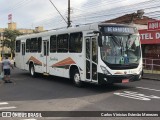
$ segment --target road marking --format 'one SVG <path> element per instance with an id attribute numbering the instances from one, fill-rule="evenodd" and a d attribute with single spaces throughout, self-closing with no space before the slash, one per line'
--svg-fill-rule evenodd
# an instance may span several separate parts
<path id="1" fill-rule="evenodd" d="M 38 119 L 34 119 L 30 118 L 32 119 L 20 119 L 23 120 L 36 120 Z"/>
<path id="2" fill-rule="evenodd" d="M 116 95 L 125 97 L 134 99 L 141 100 L 148 101 L 152 99 L 160 99 L 160 97 L 152 95 L 148 96 L 143 94 L 137 93 L 139 92 L 128 91 L 124 91 L 121 93 L 113 93 Z"/>
<path id="3" fill-rule="evenodd" d="M 9 109 L 13 109 L 17 107 L 12 106 L 10 107 L 0 107 L 0 110 Z"/>
<path id="4" fill-rule="evenodd" d="M 5 105 L 9 103 L 6 102 L 0 102 L 0 105 Z"/>
<path id="5" fill-rule="evenodd" d="M 160 90 L 153 89 L 142 87 L 136 87 L 136 88 L 149 90 L 154 91 L 158 91 L 159 93 Z"/>

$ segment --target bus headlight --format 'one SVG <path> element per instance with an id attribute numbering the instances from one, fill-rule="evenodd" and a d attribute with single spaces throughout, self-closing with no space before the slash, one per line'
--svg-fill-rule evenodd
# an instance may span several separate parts
<path id="1" fill-rule="evenodd" d="M 108 75 L 112 75 L 111 74 L 106 68 L 107 67 L 101 66 L 100 66 L 104 74 Z"/>
<path id="2" fill-rule="evenodd" d="M 138 70 L 139 73 L 142 72 L 142 68 L 141 66 Z"/>

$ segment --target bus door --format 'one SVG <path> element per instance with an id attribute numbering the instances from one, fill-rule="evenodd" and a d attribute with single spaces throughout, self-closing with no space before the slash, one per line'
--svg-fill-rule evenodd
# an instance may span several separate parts
<path id="1" fill-rule="evenodd" d="M 44 73 L 48 73 L 49 71 L 47 65 L 48 67 L 49 53 L 49 41 L 48 40 L 44 40 L 43 43 L 43 71 Z"/>
<path id="2" fill-rule="evenodd" d="M 24 69 L 25 69 L 25 43 L 23 41 L 21 45 L 22 45 L 21 49 L 22 47 L 22 51 L 21 64 L 21 68 Z"/>
<path id="3" fill-rule="evenodd" d="M 97 71 L 98 55 L 98 46 L 97 42 L 96 37 L 87 37 L 85 38 L 86 44 L 86 78 L 88 81 L 97 82 L 97 75 L 98 77 Z"/>

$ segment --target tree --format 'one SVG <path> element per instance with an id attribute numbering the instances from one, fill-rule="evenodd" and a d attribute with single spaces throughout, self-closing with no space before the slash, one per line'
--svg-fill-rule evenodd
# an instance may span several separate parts
<path id="1" fill-rule="evenodd" d="M 17 30 L 15 30 L 5 29 L 4 34 L 4 38 L 5 38 L 3 42 L 3 46 L 5 46 L 11 49 L 11 54 L 13 55 L 15 52 L 15 40 L 17 36 L 22 35 L 22 33 Z"/>

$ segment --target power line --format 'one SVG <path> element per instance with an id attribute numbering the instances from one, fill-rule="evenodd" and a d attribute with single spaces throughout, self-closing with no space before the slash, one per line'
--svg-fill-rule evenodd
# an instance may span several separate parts
<path id="1" fill-rule="evenodd" d="M 17 9 L 23 6 L 23 7 L 30 3 L 31 0 L 24 0 L 22 1 L 17 3 L 13 5 L 13 8 L 12 5 L 9 9 L 10 12 L 12 12 Z"/>
<path id="2" fill-rule="evenodd" d="M 51 0 L 49 0 L 54 7 L 63 19 L 66 23 L 68 22 L 64 19 L 64 18 L 60 12 Z"/>
<path id="3" fill-rule="evenodd" d="M 76 18 L 80 18 L 80 16 L 82 16 L 84 19 L 84 14 L 83 14 L 81 15 L 79 15 L 72 18 L 78 17 Z M 113 11 L 116 11 L 114 9 L 116 8 L 113 8 Z M 121 8 L 123 8 L 122 6 Z M 143 1 L 143 3 L 144 3 L 144 2 Z M 137 5 L 137 4 L 136 3 L 136 5 Z M 131 6 L 130 5 L 130 7 L 131 7 Z M 89 13 L 90 15 L 90 12 Z M 99 12 L 98 11 L 98 13 L 99 13 Z M 94 14 L 95 14 L 95 13 L 94 12 Z M 87 16 L 87 15 L 86 14 L 86 16 Z"/>
<path id="4" fill-rule="evenodd" d="M 137 9 L 142 8 L 149 12 L 144 13 L 147 15 L 153 16 L 155 16 L 153 10 L 158 9 L 159 5 L 159 0 L 149 0 L 137 3 L 133 3 L 128 5 L 124 5 L 119 7 L 108 9 L 104 7 L 107 5 L 118 4 L 123 0 L 110 1 L 112 0 L 103 3 L 105 4 L 101 5 L 100 3 L 97 5 L 96 3 L 88 4 L 88 6 L 86 9 L 86 4 L 84 10 L 78 9 L 80 8 L 74 8 L 78 11 L 72 15 L 73 21 L 74 24 L 79 21 L 82 22 L 79 20 L 85 19 L 85 22 L 93 21 L 106 20 L 105 16 L 106 17 L 110 18 L 109 17 L 113 19 L 115 17 L 122 15 L 122 14 L 131 13 L 135 12 Z M 52 15 L 48 15 L 48 20 L 46 17 L 37 23 L 43 23 L 45 25 L 53 25 L 53 24 L 57 26 L 62 24 L 62 20 L 59 25 L 58 23 L 58 19 L 61 19 L 58 17 L 52 17 Z M 85 11 L 83 13 L 76 15 L 78 14 L 76 13 L 81 11 Z M 99 9 L 98 6 L 102 7 L 104 9 Z M 89 6 L 91 6 L 92 10 L 89 10 L 90 7 Z M 107 10 L 107 14 L 106 12 Z M 85 16 L 87 17 L 84 17 Z M 55 23 L 57 24 L 54 24 Z"/>
<path id="5" fill-rule="evenodd" d="M 111 12 L 113 13 L 109 12 L 110 13 L 112 14 L 105 14 L 103 13 L 102 15 L 98 15 L 96 16 L 92 14 L 90 15 L 92 16 L 89 16 L 85 15 L 88 17 L 84 17 L 82 16 L 81 18 L 85 18 L 85 19 L 89 18 L 93 18 L 105 16 L 108 16 L 120 14 L 124 13 L 122 14 L 126 13 L 130 13 L 128 12 L 131 11 L 129 12 L 133 12 L 133 11 L 134 10 L 131 10 L 127 11 L 129 10 L 124 10 L 126 9 L 122 10 L 124 11 L 120 10 L 120 7 L 118 10 L 120 11 L 117 12 L 116 13 L 114 9 L 114 12 Z M 160 6 L 156 7 L 158 6 L 154 7 L 156 6 L 153 7 L 143 8 L 146 9 L 158 8 Z M 133 9 L 136 9 L 134 11 L 136 10 L 137 10 L 138 7 L 136 6 L 137 7 Z M 76 17 L 76 19 L 81 19 L 79 18 L 81 17 Z"/>
<path id="6" fill-rule="evenodd" d="M 97 18 L 97 17 L 101 17 L 104 16 L 104 15 L 101 15 L 101 16 L 93 16 L 89 18 Z M 111 15 L 116 15 L 117 13 L 112 13 Z M 139 5 L 141 3 L 135 4 L 137 8 L 137 5 Z M 153 8 L 157 8 L 157 6 L 154 6 Z M 145 9 L 152 9 L 151 7 Z M 79 19 L 80 17 L 77 17 L 76 19 Z M 107 15 L 105 15 L 105 16 L 110 16 L 107 14 Z M 83 18 L 88 18 L 88 17 L 83 17 Z M 125 12 L 126 13 L 129 12 L 129 11 Z M 122 11 L 118 12 L 121 13 Z M 130 11 L 133 11 L 133 10 L 130 10 Z M 130 7 L 131 7 L 131 4 Z M 149 2 L 149 1 L 148 1 Z M 154 2 L 155 2 L 155 1 Z M 145 2 L 146 3 L 146 2 Z M 133 6 L 133 5 L 132 6 Z M 135 9 L 135 8 L 134 8 Z M 124 13 L 124 12 L 123 12 Z"/>
<path id="7" fill-rule="evenodd" d="M 132 8 L 134 7 L 138 7 L 136 6 L 143 5 L 144 7 L 144 4 L 149 3 L 150 3 L 150 1 L 152 1 L 152 3 L 158 0 L 148 0 L 146 3 L 146 1 L 144 2 L 137 3 L 128 5 L 124 5 L 120 7 L 115 8 L 117 9 L 114 8 L 102 10 L 97 12 L 97 11 L 92 12 L 92 14 L 100 14 L 102 12 L 103 13 L 107 10 L 109 10 L 113 12 L 117 11 L 121 11 L 121 9 L 130 8 L 134 9 Z M 88 14 L 91 14 L 91 12 L 87 11 L 89 12 L 85 12 L 86 16 Z M 85 15 L 84 14 L 80 14 L 79 16 L 78 14 L 78 17 L 81 16 Z M 158 1 L 158 2 L 159 2 L 160 1 Z M 94 10 L 94 7 L 93 8 Z M 141 8 L 141 7 L 140 6 L 140 8 Z M 76 17 L 77 17 L 77 16 L 76 15 Z"/>

